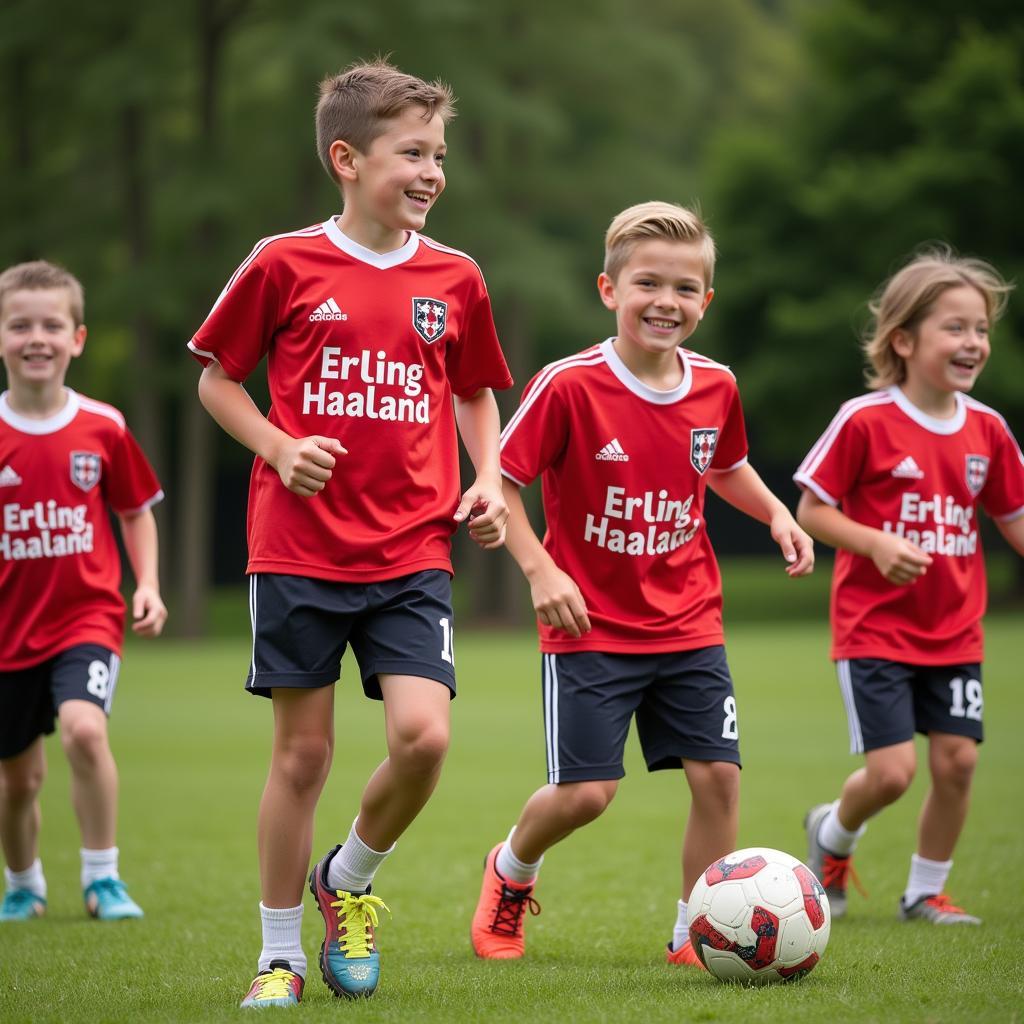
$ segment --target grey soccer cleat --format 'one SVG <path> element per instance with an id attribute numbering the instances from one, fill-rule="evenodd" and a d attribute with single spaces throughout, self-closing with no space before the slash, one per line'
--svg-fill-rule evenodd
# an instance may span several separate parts
<path id="1" fill-rule="evenodd" d="M 829 900 L 832 920 L 845 916 L 847 906 L 847 881 L 851 868 L 851 855 L 837 856 L 821 845 L 818 838 L 820 826 L 831 809 L 832 803 L 824 803 L 810 809 L 804 817 L 804 827 L 807 834 L 808 848 L 807 865 L 821 883 Z"/>
<path id="2" fill-rule="evenodd" d="M 937 925 L 981 925 L 981 919 L 967 913 L 961 908 L 953 904 L 952 900 L 943 892 L 937 895 L 921 897 L 908 907 L 905 903 L 903 897 L 900 898 L 899 909 L 900 919 L 904 921 L 915 920 L 924 920 Z"/>

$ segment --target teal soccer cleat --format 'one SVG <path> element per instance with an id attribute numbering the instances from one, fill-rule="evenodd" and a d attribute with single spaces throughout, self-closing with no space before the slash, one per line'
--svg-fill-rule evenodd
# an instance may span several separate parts
<path id="1" fill-rule="evenodd" d="M 87 911 L 93 917 L 100 920 L 119 920 L 143 917 L 143 911 L 128 895 L 124 882 L 119 879 L 109 877 L 96 880 L 84 890 L 83 895 Z"/>
<path id="2" fill-rule="evenodd" d="M 21 921 L 43 916 L 47 905 L 46 899 L 27 889 L 19 889 L 6 892 L 0 907 L 0 921 Z"/>

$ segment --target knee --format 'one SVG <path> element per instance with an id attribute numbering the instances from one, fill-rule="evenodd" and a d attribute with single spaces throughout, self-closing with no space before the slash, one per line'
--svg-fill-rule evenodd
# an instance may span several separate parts
<path id="1" fill-rule="evenodd" d="M 438 771 L 444 760 L 449 746 L 449 731 L 445 723 L 430 722 L 420 724 L 416 727 L 404 730 L 394 737 L 389 754 L 393 763 L 400 765 L 402 770 L 418 775 L 428 775 Z"/>
<path id="2" fill-rule="evenodd" d="M 309 735 L 310 736 L 293 737 L 283 742 L 279 742 L 274 757 L 274 769 L 280 780 L 291 789 L 298 793 L 321 788 L 325 782 L 331 763 L 331 741 L 327 736 Z"/>
<path id="3" fill-rule="evenodd" d="M 95 766 L 108 748 L 106 722 L 105 718 L 92 715 L 77 718 L 62 725 L 61 738 L 63 748 L 71 763 L 81 766 Z"/>
<path id="4" fill-rule="evenodd" d="M 739 766 L 731 762 L 718 761 L 714 762 L 687 763 L 687 777 L 694 802 L 700 804 L 707 810 L 714 808 L 731 815 L 737 811 L 739 803 L 740 781 L 740 773 Z"/>
<path id="5" fill-rule="evenodd" d="M 959 744 L 939 758 L 933 766 L 933 777 L 936 784 L 964 790 L 970 786 L 978 759 L 977 745 L 972 741 L 963 744 Z"/>
<path id="6" fill-rule="evenodd" d="M 23 806 L 34 802 L 41 791 L 45 777 L 45 769 L 39 765 L 32 765 L 16 771 L 6 770 L 0 773 L 0 801 L 4 802 L 11 807 Z"/>
<path id="7" fill-rule="evenodd" d="M 894 764 L 880 769 L 873 776 L 872 781 L 874 790 L 878 798 L 886 805 L 893 803 L 906 792 L 914 779 L 914 770 L 912 766 Z"/>
<path id="8" fill-rule="evenodd" d="M 600 780 L 567 784 L 563 791 L 564 807 L 573 827 L 579 827 L 592 821 L 601 815 L 611 802 L 617 790 L 617 782 L 610 780 Z"/>

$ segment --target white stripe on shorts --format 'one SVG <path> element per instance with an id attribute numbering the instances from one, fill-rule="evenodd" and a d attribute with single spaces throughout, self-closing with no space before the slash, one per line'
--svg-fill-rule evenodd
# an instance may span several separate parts
<path id="1" fill-rule="evenodd" d="M 115 653 L 111 652 L 110 661 L 108 667 L 108 681 L 106 697 L 104 701 L 104 711 L 109 716 L 111 709 L 121 661 L 120 657 Z"/>
<path id="2" fill-rule="evenodd" d="M 543 657 L 544 679 L 544 713 L 548 779 L 549 783 L 556 784 L 560 781 L 560 767 L 558 755 L 558 687 L 556 655 L 546 653 Z"/>
<path id="3" fill-rule="evenodd" d="M 249 689 L 256 685 L 256 666 L 255 659 L 256 625 L 257 579 L 257 574 L 251 574 L 249 580 L 249 606 L 252 636 L 252 646 L 250 670 L 250 678 L 248 684 Z"/>
<path id="4" fill-rule="evenodd" d="M 864 741 L 854 698 L 849 660 L 841 659 L 836 662 L 837 673 L 841 692 L 847 714 L 851 754 L 864 753 Z"/>

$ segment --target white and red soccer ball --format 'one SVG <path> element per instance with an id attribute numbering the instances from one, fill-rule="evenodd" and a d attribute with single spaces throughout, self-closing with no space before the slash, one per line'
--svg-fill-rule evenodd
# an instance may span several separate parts
<path id="1" fill-rule="evenodd" d="M 800 979 L 815 967 L 825 950 L 830 932 L 831 915 L 828 899 L 820 882 L 802 862 L 786 853 L 768 848 L 748 848 L 732 853 L 709 866 L 694 886 L 688 901 L 689 933 L 693 948 L 711 974 L 721 980 L 759 984 Z"/>

